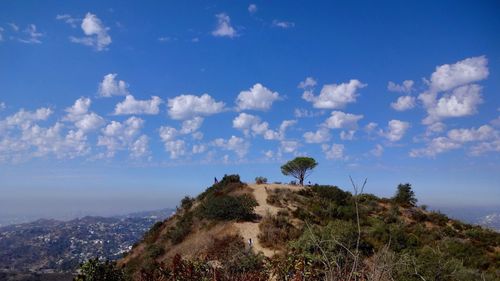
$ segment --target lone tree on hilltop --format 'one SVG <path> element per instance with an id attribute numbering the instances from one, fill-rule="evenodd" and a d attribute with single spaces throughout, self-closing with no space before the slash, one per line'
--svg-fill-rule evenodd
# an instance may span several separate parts
<path id="1" fill-rule="evenodd" d="M 392 198 L 395 203 L 403 205 L 411 206 L 415 206 L 416 202 L 417 204 L 417 199 L 413 190 L 410 183 L 405 183 L 407 184 L 399 184 L 397 188 L 397 191 L 394 197 Z"/>
<path id="2" fill-rule="evenodd" d="M 281 170 L 284 175 L 288 176 L 292 176 L 299 180 L 299 184 L 303 186 L 304 179 L 310 175 L 312 171 L 318 164 L 315 159 L 308 157 L 297 157 L 292 160 L 281 166 Z"/>

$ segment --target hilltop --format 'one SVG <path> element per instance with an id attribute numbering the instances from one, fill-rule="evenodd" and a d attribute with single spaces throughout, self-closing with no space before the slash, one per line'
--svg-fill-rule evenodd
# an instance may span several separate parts
<path id="1" fill-rule="evenodd" d="M 400 185 L 396 196 L 390 199 L 377 197 L 371 194 L 360 194 L 363 188 L 357 187 L 354 194 L 333 186 L 318 185 L 306 186 L 275 184 L 243 184 L 237 175 L 226 176 L 196 198 L 184 197 L 174 216 L 153 226 L 146 234 L 118 264 L 128 277 L 137 280 L 451 280 L 498 280 L 500 276 L 500 233 L 451 219 L 441 213 L 428 211 L 424 208 L 417 207 L 411 185 Z"/>

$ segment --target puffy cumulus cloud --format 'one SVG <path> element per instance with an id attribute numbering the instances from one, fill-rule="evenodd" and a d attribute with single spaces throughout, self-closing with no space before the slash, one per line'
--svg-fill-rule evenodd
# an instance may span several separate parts
<path id="1" fill-rule="evenodd" d="M 72 158 L 86 154 L 91 150 L 86 141 L 87 139 L 82 130 L 64 130 L 64 125 L 58 121 L 53 126 L 43 127 L 36 122 L 46 121 L 48 117 L 52 114 L 52 110 L 45 108 L 40 108 L 34 111 L 26 111 L 22 109 L 16 113 L 7 117 L 3 120 L 0 120 L 0 162 L 18 162 L 37 157 L 53 156 L 57 158 Z"/>
<path id="2" fill-rule="evenodd" d="M 284 140 L 280 142 L 280 154 L 281 152 L 286 153 L 296 153 L 298 148 L 300 147 L 300 143 L 298 141 L 290 140 Z"/>
<path id="3" fill-rule="evenodd" d="M 258 8 L 256 4 L 250 4 L 248 7 L 248 12 L 251 14 L 253 14 L 257 12 L 258 10 Z"/>
<path id="4" fill-rule="evenodd" d="M 220 148 L 224 150 L 232 151 L 238 155 L 238 157 L 243 158 L 248 152 L 250 145 L 250 143 L 244 139 L 234 136 L 232 136 L 228 139 L 218 138 L 213 141 L 213 145 Z"/>
<path id="5" fill-rule="evenodd" d="M 320 128 L 315 132 L 307 132 L 303 134 L 304 140 L 305 138 L 306 143 L 322 143 L 326 142 L 330 140 L 331 136 L 328 129 L 324 128 Z"/>
<path id="6" fill-rule="evenodd" d="M 431 76 L 429 83 L 429 89 L 419 95 L 419 99 L 423 104 L 427 111 L 428 115 L 423 121 L 424 124 L 429 125 L 439 121 L 444 118 L 468 116 L 476 113 L 478 105 L 482 102 L 481 93 L 482 88 L 474 83 L 486 79 L 489 74 L 486 57 L 482 56 L 478 57 L 474 57 L 463 60 L 451 65 L 447 64 L 436 67 L 435 71 Z"/>
<path id="7" fill-rule="evenodd" d="M 309 89 L 315 87 L 317 85 L 317 81 L 312 77 L 306 77 L 306 79 L 305 80 L 300 82 L 297 87 L 301 89 Z"/>
<path id="8" fill-rule="evenodd" d="M 113 157 L 117 151 L 122 150 L 132 150 L 134 143 L 138 140 L 140 132 L 144 124 L 144 120 L 140 118 L 133 116 L 124 121 L 125 122 L 112 121 L 106 126 L 101 130 L 101 135 L 98 136 L 98 140 L 97 145 L 102 146 L 106 148 L 106 153 L 100 156 L 107 157 Z"/>
<path id="9" fill-rule="evenodd" d="M 131 143 L 130 148 L 130 156 L 133 158 L 140 158 L 150 154 L 149 147 L 148 142 L 149 144 L 149 139 L 150 138 L 145 135 L 141 135 L 140 137 Z"/>
<path id="10" fill-rule="evenodd" d="M 272 107 L 273 102 L 279 99 L 279 95 L 277 92 L 273 92 L 259 83 L 257 83 L 249 90 L 240 92 L 237 98 L 236 102 L 238 110 L 268 110 Z"/>
<path id="11" fill-rule="evenodd" d="M 192 153 L 195 154 L 199 154 L 203 153 L 207 150 L 207 146 L 204 144 L 196 144 L 192 146 Z"/>
<path id="12" fill-rule="evenodd" d="M 391 103 L 391 107 L 396 110 L 399 111 L 405 111 L 414 108 L 416 104 L 416 98 L 412 96 L 402 96 L 398 98 L 396 102 Z"/>
<path id="13" fill-rule="evenodd" d="M 460 148 L 467 143 L 475 143 L 469 150 L 469 154 L 476 156 L 488 152 L 496 152 L 500 151 L 500 132 L 489 125 L 483 125 L 478 128 L 454 129 L 448 131 L 447 135 L 435 138 L 427 143 L 426 147 L 418 149 L 414 149 L 410 151 L 410 157 L 433 157 L 441 153 L 454 149 Z"/>
<path id="14" fill-rule="evenodd" d="M 231 20 L 229 16 L 225 13 L 221 13 L 216 15 L 217 23 L 216 28 L 212 31 L 212 35 L 216 37 L 227 37 L 232 38 L 238 36 L 238 34 L 231 24 Z"/>
<path id="15" fill-rule="evenodd" d="M 170 153 L 170 158 L 172 159 L 176 159 L 186 154 L 186 144 L 184 140 L 170 140 L 172 141 L 168 141 L 164 142 L 165 150 Z"/>
<path id="16" fill-rule="evenodd" d="M 410 80 L 406 80 L 401 83 L 403 84 L 397 84 L 391 81 L 389 82 L 388 83 L 387 89 L 392 92 L 407 93 L 409 93 L 413 91 L 413 89 L 414 81 Z"/>
<path id="17" fill-rule="evenodd" d="M 369 134 L 370 134 L 374 132 L 378 127 L 378 124 L 374 122 L 371 122 L 366 125 L 365 124 L 364 131 Z"/>
<path id="18" fill-rule="evenodd" d="M 82 19 L 81 27 L 83 31 L 86 36 L 82 37 L 70 37 L 70 41 L 75 43 L 82 44 L 88 46 L 94 47 L 96 51 L 101 51 L 106 50 L 108 45 L 112 44 L 112 40 L 108 33 L 109 28 L 105 26 L 99 18 L 95 15 L 91 13 L 87 13 L 83 20 Z"/>
<path id="19" fill-rule="evenodd" d="M 286 131 L 290 126 L 296 125 L 296 120 L 284 120 L 277 131 L 269 129 L 269 123 L 261 121 L 261 119 L 257 116 L 245 113 L 240 113 L 233 121 L 233 128 L 239 129 L 243 132 L 245 136 L 249 136 L 250 134 L 257 135 L 261 135 L 267 140 L 284 140 Z"/>
<path id="20" fill-rule="evenodd" d="M 345 159 L 344 152 L 345 147 L 341 144 L 335 144 L 329 145 L 324 143 L 321 147 L 326 159 L 332 160 L 336 160 Z"/>
<path id="21" fill-rule="evenodd" d="M 182 123 L 181 134 L 190 134 L 194 133 L 202 126 L 204 119 L 201 117 L 194 117 L 193 119 L 185 120 Z"/>
<path id="22" fill-rule="evenodd" d="M 152 96 L 150 100 L 137 100 L 131 95 L 127 95 L 124 101 L 117 104 L 115 108 L 114 114 L 117 115 L 145 114 L 154 115 L 159 114 L 159 106 L 163 103 L 162 99 L 157 96 Z"/>
<path id="23" fill-rule="evenodd" d="M 324 85 L 319 95 L 320 96 L 316 96 L 310 91 L 305 91 L 302 96 L 304 100 L 312 103 L 315 108 L 330 109 L 337 109 L 345 107 L 349 103 L 355 102 L 358 95 L 357 91 L 362 88 L 366 87 L 368 85 L 361 83 L 359 80 L 353 79 L 347 83 L 335 84 Z"/>
<path id="24" fill-rule="evenodd" d="M 376 145 L 370 152 L 373 156 L 380 157 L 381 157 L 384 151 L 384 149 L 382 145 L 378 144 L 376 144 Z"/>
<path id="25" fill-rule="evenodd" d="M 333 111 L 328 119 L 325 120 L 324 124 L 327 128 L 334 129 L 341 129 L 339 128 L 355 130 L 358 128 L 357 122 L 364 117 L 362 116 L 364 115 L 358 115 L 347 113 L 345 113 L 341 111 Z"/>
<path id="26" fill-rule="evenodd" d="M 190 95 L 181 95 L 168 100 L 167 107 L 168 105 L 168 112 L 169 116 L 173 119 L 180 120 L 190 119 L 197 116 L 206 116 L 211 115 L 222 112 L 224 109 L 225 104 L 222 102 L 216 102 L 209 94 L 204 94 L 200 96 Z"/>
<path id="27" fill-rule="evenodd" d="M 325 114 L 325 111 L 314 111 L 305 109 L 297 108 L 295 109 L 294 110 L 294 116 L 297 118 L 310 118 L 320 116 Z"/>
<path id="28" fill-rule="evenodd" d="M 280 28 L 285 29 L 291 28 L 295 26 L 295 23 L 293 22 L 278 20 L 274 19 L 272 23 L 272 26 Z"/>
<path id="29" fill-rule="evenodd" d="M 20 38 L 18 40 L 23 43 L 30 44 L 40 44 L 43 42 L 39 39 L 44 36 L 43 35 L 43 34 L 37 31 L 37 28 L 35 24 L 31 24 L 27 26 L 23 33 L 26 34 L 26 37 Z"/>
<path id="30" fill-rule="evenodd" d="M 410 123 L 398 120 L 391 120 L 388 122 L 388 126 L 386 130 L 380 130 L 380 135 L 388 139 L 389 141 L 394 142 L 398 141 L 402 139 L 406 132 L 410 127 Z"/>
<path id="31" fill-rule="evenodd" d="M 116 79 L 117 75 L 116 73 L 112 73 L 105 75 L 102 81 L 99 85 L 98 92 L 99 96 L 104 97 L 119 96 L 128 95 L 129 93 L 128 89 L 128 85 L 125 81 Z"/>
<path id="32" fill-rule="evenodd" d="M 172 127 L 166 126 L 161 126 L 159 130 L 159 134 L 162 141 L 165 142 L 173 141 L 179 134 L 178 130 Z"/>
<path id="33" fill-rule="evenodd" d="M 447 91 L 456 87 L 485 79 L 489 76 L 489 71 L 487 66 L 488 62 L 485 56 L 479 56 L 465 59 L 454 64 L 446 64 L 436 67 L 435 73 L 432 73 L 430 81 L 430 91 Z"/>
<path id="34" fill-rule="evenodd" d="M 102 117 L 93 112 L 88 112 L 91 102 L 90 98 L 83 98 L 83 97 L 76 100 L 73 106 L 66 108 L 67 115 L 62 120 L 73 122 L 76 128 L 80 130 L 85 133 L 98 129 L 104 125 L 105 121 Z"/>

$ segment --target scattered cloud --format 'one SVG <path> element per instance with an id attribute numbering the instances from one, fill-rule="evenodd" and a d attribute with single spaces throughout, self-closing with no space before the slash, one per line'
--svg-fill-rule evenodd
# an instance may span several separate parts
<path id="1" fill-rule="evenodd" d="M 341 131 L 340 136 L 341 140 L 354 140 L 354 136 L 356 131 L 354 130 L 351 130 L 347 131 Z"/>
<path id="2" fill-rule="evenodd" d="M 121 96 L 130 94 L 129 93 L 128 88 L 129 86 L 125 81 L 116 79 L 117 75 L 116 73 L 112 73 L 105 75 L 102 81 L 99 85 L 98 91 L 98 95 L 102 97 Z"/>
<path id="3" fill-rule="evenodd" d="M 333 111 L 328 119 L 324 121 L 324 126 L 331 129 L 342 129 L 340 128 L 347 129 L 356 130 L 358 127 L 357 122 L 364 117 L 362 116 L 364 115 L 358 115 L 347 113 L 345 113 L 341 111 Z"/>
<path id="4" fill-rule="evenodd" d="M 472 83 L 487 79 L 489 72 L 487 65 L 488 61 L 484 55 L 479 57 L 474 57 L 463 60 L 451 65 L 447 64 L 436 67 L 435 71 L 431 76 L 428 90 L 419 95 L 419 99 L 423 104 L 427 111 L 428 115 L 423 121 L 424 124 L 429 125 L 444 118 L 468 116 L 477 113 L 477 107 L 482 101 L 481 92 L 482 88 L 478 85 Z"/>
<path id="5" fill-rule="evenodd" d="M 355 102 L 358 95 L 357 91 L 362 88 L 366 87 L 366 84 L 361 83 L 359 80 L 353 79 L 346 83 L 336 84 L 332 84 L 324 85 L 319 95 L 315 97 L 312 91 L 305 91 L 302 96 L 304 100 L 313 103 L 313 107 L 317 108 L 326 109 L 339 109 L 345 107 L 349 103 Z"/>
<path id="6" fill-rule="evenodd" d="M 389 141 L 394 142 L 401 140 L 404 136 L 406 132 L 410 127 L 410 123 L 398 120 L 391 120 L 388 122 L 388 126 L 386 130 L 380 130 L 380 135 L 388 139 Z"/>
<path id="7" fill-rule="evenodd" d="M 0 102 L 0 111 L 2 111 L 6 109 L 6 105 L 5 102 Z"/>
<path id="8" fill-rule="evenodd" d="M 236 102 L 238 110 L 261 110 L 265 111 L 270 109 L 274 101 L 279 99 L 279 92 L 273 92 L 259 83 L 258 83 L 248 90 L 240 92 L 237 98 Z"/>
<path id="9" fill-rule="evenodd" d="M 202 117 L 195 117 L 193 118 L 188 120 L 184 120 L 182 123 L 182 127 L 180 133 L 183 134 L 191 134 L 197 132 L 198 129 L 201 128 L 202 125 L 204 120 Z"/>
<path id="10" fill-rule="evenodd" d="M 317 111 L 309 110 L 301 108 L 297 108 L 295 109 L 294 110 L 294 116 L 297 118 L 310 118 L 324 115 L 325 113 L 325 111 Z"/>
<path id="11" fill-rule="evenodd" d="M 248 7 L 248 12 L 251 14 L 255 14 L 258 10 L 258 8 L 256 4 L 250 4 Z"/>
<path id="12" fill-rule="evenodd" d="M 73 106 L 70 107 L 65 110 L 67 113 L 63 120 L 73 122 L 76 128 L 80 130 L 84 133 L 96 130 L 104 125 L 105 121 L 102 117 L 93 112 L 88 112 L 92 101 L 88 98 L 83 98 L 83 97 L 76 100 Z"/>
<path id="13" fill-rule="evenodd" d="M 181 120 L 190 119 L 197 116 L 207 116 L 219 113 L 223 111 L 225 104 L 222 102 L 216 102 L 209 94 L 204 94 L 200 96 L 190 95 L 181 95 L 168 100 L 167 107 L 168 105 L 168 113 L 171 118 L 177 120 Z"/>
<path id="14" fill-rule="evenodd" d="M 338 160 L 345 159 L 344 152 L 345 147 L 341 144 L 335 144 L 329 145 L 324 143 L 321 147 L 326 159 L 333 160 Z"/>
<path id="15" fill-rule="evenodd" d="M 370 152 L 373 156 L 380 157 L 381 157 L 384 151 L 384 149 L 382 145 L 378 144 L 376 144 L 376 145 Z"/>
<path id="16" fill-rule="evenodd" d="M 230 17 L 226 14 L 225 13 L 221 13 L 216 15 L 217 23 L 216 28 L 212 31 L 212 35 L 216 37 L 226 37 L 233 38 L 237 36 L 238 36 L 238 34 L 235 29 L 231 26 L 231 21 Z"/>
<path id="17" fill-rule="evenodd" d="M 56 20 L 60 20 L 63 21 L 69 25 L 73 28 L 77 28 L 78 27 L 78 23 L 82 20 L 81 19 L 72 17 L 71 15 L 67 14 L 56 15 Z"/>
<path id="18" fill-rule="evenodd" d="M 28 36 L 23 38 L 18 38 L 19 41 L 23 43 L 30 44 L 40 44 L 43 42 L 39 39 L 44 36 L 43 35 L 43 34 L 37 31 L 37 28 L 35 24 L 30 24 L 23 32 Z"/>
<path id="19" fill-rule="evenodd" d="M 220 148 L 224 150 L 232 151 L 238 155 L 238 157 L 243 158 L 248 152 L 250 145 L 250 143 L 244 139 L 234 136 L 232 136 L 228 139 L 218 138 L 213 141 L 213 145 Z"/>
<path id="20" fill-rule="evenodd" d="M 8 23 L 8 24 L 14 32 L 18 32 L 20 30 L 19 26 L 14 23 Z"/>
<path id="21" fill-rule="evenodd" d="M 405 111 L 414 108 L 416 104 L 416 98 L 412 96 L 402 96 L 398 98 L 396 102 L 391 103 L 391 107 L 396 110 L 399 111 Z"/>
<path id="22" fill-rule="evenodd" d="M 317 85 L 317 81 L 312 77 L 306 77 L 306 79 L 305 80 L 300 82 L 297 87 L 304 90 L 312 88 L 316 86 Z"/>
<path id="23" fill-rule="evenodd" d="M 272 25 L 272 26 L 280 28 L 285 29 L 291 28 L 295 26 L 295 23 L 293 22 L 283 21 L 277 20 L 273 20 Z"/>
<path id="24" fill-rule="evenodd" d="M 298 148 L 300 147 L 300 143 L 298 141 L 290 140 L 284 140 L 280 142 L 280 151 L 284 153 L 296 153 Z"/>
<path id="25" fill-rule="evenodd" d="M 125 122 L 112 121 L 106 126 L 101 130 L 101 135 L 98 136 L 97 146 L 102 146 L 106 148 L 106 153 L 100 156 L 109 158 L 114 156 L 117 151 L 122 150 L 129 150 L 133 149 L 136 142 L 141 136 L 139 136 L 140 132 L 144 124 L 144 120 L 140 118 L 133 116 L 124 121 Z M 136 156 L 136 154 L 131 154 L 131 156 Z"/>
<path id="26" fill-rule="evenodd" d="M 408 94 L 412 92 L 413 90 L 414 81 L 412 80 L 406 80 L 401 83 L 403 84 L 397 84 L 391 81 L 389 82 L 388 83 L 387 89 L 392 92 L 404 93 Z"/>
<path id="27" fill-rule="evenodd" d="M 163 103 L 162 99 L 156 96 L 152 96 L 150 100 L 137 100 L 131 95 L 127 95 L 124 101 L 117 104 L 115 108 L 114 114 L 119 115 L 144 114 L 155 115 L 159 113 L 159 106 Z"/>
<path id="28" fill-rule="evenodd" d="M 108 33 L 110 28 L 105 26 L 102 22 L 96 15 L 91 13 L 87 13 L 82 22 L 81 27 L 85 35 L 84 37 L 75 37 L 71 36 L 69 41 L 76 43 L 81 44 L 95 48 L 95 50 L 100 51 L 106 50 L 108 46 L 112 43 L 112 40 Z"/>
<path id="29" fill-rule="evenodd" d="M 303 134 L 304 140 L 305 138 L 306 143 L 322 143 L 326 142 L 330 140 L 331 136 L 328 129 L 324 128 L 320 128 L 315 132 L 307 132 Z"/>

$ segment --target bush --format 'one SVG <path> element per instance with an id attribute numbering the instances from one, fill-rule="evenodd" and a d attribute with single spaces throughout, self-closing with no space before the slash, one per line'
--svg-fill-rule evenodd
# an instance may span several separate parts
<path id="1" fill-rule="evenodd" d="M 440 211 L 434 212 L 435 211 L 431 212 L 430 212 L 428 216 L 427 215 L 429 221 L 437 225 L 442 226 L 446 225 L 446 224 L 449 220 L 449 218 L 445 215 L 439 212 Z"/>
<path id="2" fill-rule="evenodd" d="M 119 268 L 118 268 L 114 262 L 107 261 L 103 262 L 99 261 L 96 257 L 95 259 L 91 259 L 81 265 L 79 269 L 79 274 L 75 277 L 74 281 L 98 281 L 102 280 L 117 281 L 125 281 L 126 279 L 125 273 Z"/>
<path id="3" fill-rule="evenodd" d="M 232 191 L 236 190 L 245 186 L 240 180 L 240 179 L 239 175 L 224 175 L 224 176 L 220 182 L 214 184 L 198 196 L 198 199 L 201 200 L 215 196 L 227 194 L 231 192 Z"/>
<path id="4" fill-rule="evenodd" d="M 225 195 L 220 196 L 216 196 L 209 200 L 204 201 L 201 207 L 200 213 L 201 217 L 208 219 L 221 221 L 228 220 L 251 220 L 255 219 L 254 208 L 258 205 L 255 199 L 249 195 L 231 196 Z"/>
<path id="5" fill-rule="evenodd" d="M 173 244 L 177 244 L 183 241 L 186 236 L 191 232 L 192 224 L 192 217 L 193 217 L 192 213 L 187 213 L 183 216 L 181 216 L 175 225 L 167 231 L 166 236 L 169 240 L 170 239 Z"/>
<path id="6" fill-rule="evenodd" d="M 319 185 L 315 185 L 311 187 L 311 190 L 320 198 L 335 202 L 338 205 L 346 205 L 351 197 L 351 194 L 342 190 L 336 186 Z"/>
<path id="7" fill-rule="evenodd" d="M 163 222 L 159 221 L 161 222 L 156 222 L 144 236 L 143 241 L 148 244 L 155 242 L 158 237 L 160 233 L 163 223 Z"/>
<path id="8" fill-rule="evenodd" d="M 152 258 L 150 259 L 155 259 L 164 254 L 165 252 L 165 250 L 161 247 L 155 244 L 151 244 L 153 245 L 149 245 L 146 249 L 146 253 L 147 257 Z"/>
<path id="9" fill-rule="evenodd" d="M 276 216 L 269 214 L 263 218 L 259 225 L 260 233 L 258 236 L 259 241 L 262 246 L 270 248 L 278 249 L 283 246 L 285 246 L 288 241 L 295 239 L 298 235 L 298 231 L 290 222 L 286 214 L 280 213 Z"/>
<path id="10" fill-rule="evenodd" d="M 396 204 L 399 204 L 405 206 L 414 206 L 417 202 L 417 200 L 411 186 L 411 184 L 407 183 L 405 184 L 399 184 L 397 188 L 397 191 L 395 195 L 392 199 Z"/>
<path id="11" fill-rule="evenodd" d="M 196 199 L 188 196 L 185 196 L 181 201 L 181 207 L 182 209 L 187 211 L 190 210 L 195 200 Z"/>
<path id="12" fill-rule="evenodd" d="M 260 177 L 256 177 L 255 180 L 256 184 L 266 184 L 268 182 L 267 178 L 259 176 Z"/>

